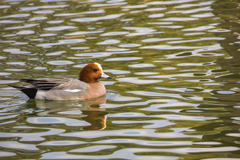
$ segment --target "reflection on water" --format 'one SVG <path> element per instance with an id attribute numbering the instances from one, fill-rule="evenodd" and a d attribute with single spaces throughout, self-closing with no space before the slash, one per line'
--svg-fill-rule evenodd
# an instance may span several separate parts
<path id="1" fill-rule="evenodd" d="M 25 104 L 27 108 L 36 108 L 35 112 L 36 112 L 37 117 L 30 117 L 27 121 L 32 124 L 64 124 L 68 126 L 82 126 L 80 125 L 87 126 L 82 128 L 84 130 L 101 130 L 105 128 L 106 126 L 106 116 L 105 109 L 99 108 L 100 106 L 98 105 L 106 103 L 106 101 L 105 97 L 99 97 L 101 98 L 91 100 L 83 101 L 53 101 L 37 100 L 31 99 Z M 83 120 L 87 122 L 85 122 L 81 121 Z"/>
<path id="2" fill-rule="evenodd" d="M 240 103 L 239 98 L 240 86 L 239 75 L 240 71 L 239 60 L 239 2 L 235 0 L 230 1 L 220 0 L 176 0 L 148 1 L 100 0 L 74 1 L 38 0 L 34 1 L 14 0 L 0 1 L 0 52 L 0 158 L 5 159 L 146 159 L 202 159 L 206 160 L 219 159 L 239 159 L 240 135 Z M 22 78 L 42 78 L 67 77 L 76 78 L 81 68 L 91 62 L 100 62 L 107 73 L 115 79 L 102 81 L 107 89 L 106 97 L 85 101 L 54 101 L 30 100 L 22 93 L 8 86 L 8 84 L 15 83 L 22 85 L 18 80 Z"/>

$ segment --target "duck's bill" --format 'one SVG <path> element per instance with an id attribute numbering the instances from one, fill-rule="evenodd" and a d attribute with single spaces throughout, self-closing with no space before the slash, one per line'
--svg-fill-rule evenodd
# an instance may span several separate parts
<path id="1" fill-rule="evenodd" d="M 113 77 L 107 75 L 103 72 L 101 76 L 101 78 L 110 79 Z"/>

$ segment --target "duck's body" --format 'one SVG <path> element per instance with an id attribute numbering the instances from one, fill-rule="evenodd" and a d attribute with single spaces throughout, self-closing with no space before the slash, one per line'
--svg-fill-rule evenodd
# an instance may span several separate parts
<path id="1" fill-rule="evenodd" d="M 79 79 L 67 78 L 57 78 L 37 80 L 31 79 L 22 79 L 19 81 L 26 82 L 32 84 L 31 86 L 21 87 L 13 86 L 21 91 L 26 94 L 29 98 L 36 99 L 59 100 L 76 100 L 74 99 L 82 100 L 100 97 L 101 96 L 106 94 L 106 90 L 104 85 L 96 80 L 100 78 L 112 78 L 103 73 L 102 68 L 98 63 L 91 63 L 84 67 L 79 74 Z"/>

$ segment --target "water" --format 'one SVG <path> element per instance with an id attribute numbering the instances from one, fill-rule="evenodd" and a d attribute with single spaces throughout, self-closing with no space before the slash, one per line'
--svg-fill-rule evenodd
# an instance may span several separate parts
<path id="1" fill-rule="evenodd" d="M 0 4 L 0 53 L 0 159 L 168 159 L 201 159 L 205 160 L 240 159 L 240 75 L 240 65 L 239 47 L 240 41 L 239 0 L 167 0 L 157 1 L 91 0 L 87 1 L 75 0 L 36 0 L 32 1 L 18 0 L 2 0 Z M 42 78 L 65 77 L 77 78 L 82 67 L 91 62 L 97 62 L 101 64 L 106 74 L 116 77 L 111 80 L 100 80 L 107 87 L 107 93 L 105 97 L 87 101 L 52 101 L 30 100 L 22 93 L 8 86 L 9 84 L 22 85 L 18 80 L 22 78 Z"/>

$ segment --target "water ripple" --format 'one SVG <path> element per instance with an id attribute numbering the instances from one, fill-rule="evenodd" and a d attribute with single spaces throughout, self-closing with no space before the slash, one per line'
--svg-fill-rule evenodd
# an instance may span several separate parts
<path id="1" fill-rule="evenodd" d="M 72 137 L 91 138 L 103 137 L 110 136 L 116 137 L 117 136 L 125 137 L 126 136 L 134 137 L 138 136 L 145 137 L 155 137 L 170 138 L 174 138 L 179 137 L 177 138 L 190 137 L 196 137 L 200 138 L 202 136 L 197 136 L 191 135 L 193 136 L 188 135 L 184 135 L 183 133 L 178 132 L 177 133 L 178 129 L 172 129 L 176 131 L 174 132 L 170 132 L 156 133 L 154 129 L 122 129 L 124 130 L 106 131 L 88 131 L 80 132 L 64 133 L 59 135 L 63 136 Z"/>
<path id="2" fill-rule="evenodd" d="M 239 78 L 239 5 L 236 1 L 212 0 L 160 0 L 156 1 L 90 0 L 82 1 L 60 0 L 37 0 L 33 1 L 15 0 L 0 1 L 0 27 L 1 31 L 0 40 L 0 78 L 0 140 L 0 158 L 5 159 L 165 159 L 238 159 L 239 155 L 239 108 L 239 95 L 240 89 Z M 26 95 L 11 86 L 24 86 L 28 84 L 18 81 L 22 79 L 67 77 L 78 78 L 79 71 L 87 64 L 94 62 L 101 64 L 104 72 L 114 78 L 110 79 L 98 79 L 107 89 L 106 95 L 98 98 L 84 101 L 49 101 L 29 99 Z"/>

